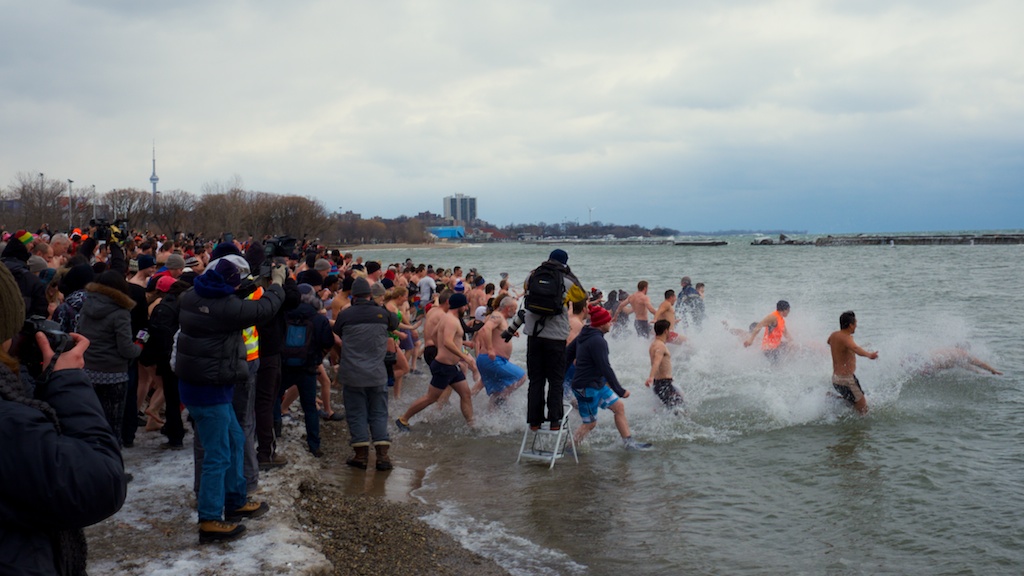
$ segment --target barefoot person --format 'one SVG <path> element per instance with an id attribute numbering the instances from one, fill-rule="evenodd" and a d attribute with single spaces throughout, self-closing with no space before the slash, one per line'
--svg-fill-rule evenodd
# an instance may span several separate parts
<path id="1" fill-rule="evenodd" d="M 941 370 L 960 368 L 979 372 L 984 370 L 994 375 L 1002 375 L 1002 373 L 987 363 L 968 353 L 969 345 L 963 343 L 951 348 L 945 348 L 934 350 L 931 354 L 931 360 L 920 369 L 923 374 L 931 374 Z"/>
<path id="2" fill-rule="evenodd" d="M 683 398 L 681 393 L 673 384 L 671 358 L 666 345 L 670 336 L 670 321 L 662 319 L 654 323 L 655 338 L 649 348 L 649 354 L 651 362 L 651 370 L 645 385 L 650 388 L 653 384 L 653 389 L 658 398 L 669 408 L 674 408 L 683 404 Z"/>
<path id="3" fill-rule="evenodd" d="M 477 333 L 478 350 L 477 365 L 484 386 L 493 406 L 503 405 L 509 395 L 526 382 L 526 373 L 522 368 L 510 362 L 513 344 L 511 340 L 505 341 L 501 334 L 508 328 L 508 320 L 516 315 L 519 303 L 513 298 L 507 295 L 501 302 L 496 310 L 487 316 L 483 326 Z"/>
<path id="4" fill-rule="evenodd" d="M 865 396 L 858 380 L 855 375 L 857 355 L 869 358 L 873 360 L 878 358 L 878 351 L 868 352 L 856 344 L 853 338 L 857 325 L 856 317 L 853 311 L 846 311 L 840 315 L 840 330 L 833 332 L 826 341 L 830 345 L 833 364 L 832 384 L 836 391 L 845 399 L 862 415 L 866 414 L 868 410 Z"/>
<path id="5" fill-rule="evenodd" d="M 397 426 L 401 431 L 410 431 L 409 419 L 435 402 L 444 390 L 450 386 L 460 396 L 460 407 L 468 425 L 474 425 L 471 391 L 461 367 L 464 362 L 476 373 L 476 366 L 474 358 L 463 350 L 463 341 L 464 331 L 459 317 L 468 304 L 465 294 L 455 293 L 448 300 L 449 310 L 441 320 L 437 330 L 438 344 L 437 356 L 430 365 L 432 378 L 426 394 L 413 403 L 403 415 L 395 421 Z"/>
<path id="6" fill-rule="evenodd" d="M 627 302 L 635 314 L 634 325 L 638 336 L 645 338 L 650 338 L 651 330 L 648 313 L 653 314 L 657 312 L 653 306 L 648 295 L 648 282 L 645 280 L 638 282 L 637 291 L 628 297 Z"/>

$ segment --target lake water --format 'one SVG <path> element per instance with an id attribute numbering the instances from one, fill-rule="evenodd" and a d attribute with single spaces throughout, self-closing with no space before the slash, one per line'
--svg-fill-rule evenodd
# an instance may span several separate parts
<path id="1" fill-rule="evenodd" d="M 415 482 L 413 496 L 440 508 L 426 519 L 516 574 L 1021 574 L 1024 570 L 1024 360 L 1018 323 L 1024 311 L 1024 246 L 865 247 L 749 246 L 750 237 L 731 237 L 725 247 L 619 246 L 566 246 L 570 266 L 587 288 L 634 290 L 638 280 L 648 280 L 655 307 L 684 274 L 706 284 L 707 319 L 701 332 L 689 331 L 691 344 L 673 353 L 675 380 L 686 398 L 686 415 L 667 413 L 643 383 L 648 372 L 647 344 L 633 336 L 609 339 L 612 364 L 631 397 L 624 401 L 634 436 L 655 446 L 643 454 L 624 451 L 607 410 L 581 450 L 579 465 L 565 458 L 551 470 L 539 464 L 515 464 L 525 422 L 526 387 L 514 394 L 509 413 L 488 413 L 484 395 L 476 397 L 477 430 L 467 429 L 455 403 L 443 411 L 429 409 L 413 419 L 413 433 L 395 436 L 394 459 Z M 405 260 L 478 269 L 490 282 L 506 271 L 519 284 L 553 247 L 515 244 L 360 253 L 387 262 Z M 823 343 L 847 308 L 858 313 L 857 343 L 881 354 L 877 361 L 859 358 L 858 371 L 872 411 L 863 419 L 828 395 L 831 363 Z M 805 352 L 773 368 L 755 346 L 745 349 L 721 324 L 743 327 L 771 312 L 780 298 L 793 304 L 787 327 Z M 1006 373 L 1001 377 L 955 369 L 925 376 L 915 372 L 913 356 L 965 341 L 974 353 Z M 423 381 L 408 381 L 405 396 L 390 407 L 394 418 L 424 390 Z M 518 339 L 512 360 L 525 367 L 525 339 Z"/>

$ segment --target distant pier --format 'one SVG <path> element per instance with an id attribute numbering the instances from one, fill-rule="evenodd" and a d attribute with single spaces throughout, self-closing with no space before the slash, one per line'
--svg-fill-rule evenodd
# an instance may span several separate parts
<path id="1" fill-rule="evenodd" d="M 817 246 L 870 246 L 923 245 L 1019 245 L 1024 244 L 1024 233 L 1009 233 L 1005 234 L 947 234 L 925 235 L 867 235 L 845 236 L 829 236 L 816 239 L 814 243 Z"/>

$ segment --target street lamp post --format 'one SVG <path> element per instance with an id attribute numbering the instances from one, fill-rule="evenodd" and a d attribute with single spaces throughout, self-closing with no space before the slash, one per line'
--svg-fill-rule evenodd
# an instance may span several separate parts
<path id="1" fill-rule="evenodd" d="M 94 184 L 91 187 L 92 217 L 94 221 L 96 217 L 96 188 Z"/>
<path id="2" fill-rule="evenodd" d="M 72 206 L 73 202 L 72 189 L 73 180 L 71 178 L 67 180 L 69 186 L 68 191 L 69 207 L 68 205 L 69 230 L 71 230 L 73 226 Z"/>

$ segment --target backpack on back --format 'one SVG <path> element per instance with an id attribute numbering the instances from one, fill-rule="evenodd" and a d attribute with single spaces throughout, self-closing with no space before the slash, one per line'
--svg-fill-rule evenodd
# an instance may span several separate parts
<path id="1" fill-rule="evenodd" d="M 313 334 L 312 319 L 294 320 L 288 318 L 286 328 L 284 346 L 281 353 L 282 365 L 288 367 L 307 367 L 311 356 L 310 351 Z"/>
<path id="2" fill-rule="evenodd" d="M 565 305 L 564 273 L 556 267 L 548 263 L 544 263 L 532 272 L 527 282 L 525 296 L 525 308 L 529 311 L 542 316 L 551 316 L 560 314 L 564 311 Z"/>

